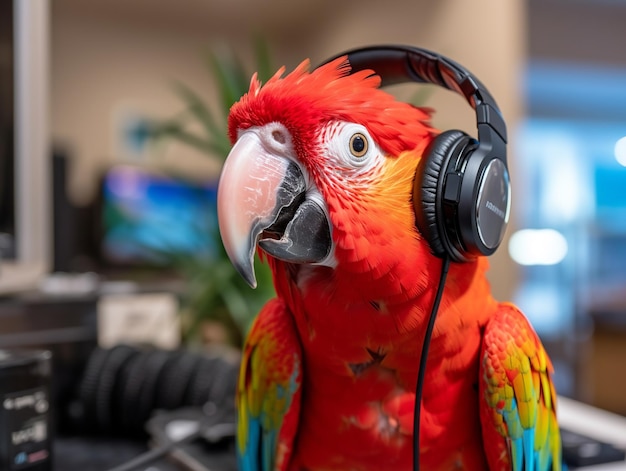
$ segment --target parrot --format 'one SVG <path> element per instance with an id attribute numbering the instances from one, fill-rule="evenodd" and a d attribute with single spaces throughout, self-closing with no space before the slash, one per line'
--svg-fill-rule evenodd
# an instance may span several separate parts
<path id="1" fill-rule="evenodd" d="M 516 304 L 495 300 L 487 276 L 489 265 L 486 255 L 465 263 L 451 262 L 433 330 L 420 403 L 419 448 L 414 450 L 416 383 L 428 318 L 435 297 L 443 260 L 434 254 L 417 226 L 412 191 L 416 170 L 429 143 L 440 133 L 431 123 L 432 111 L 398 99 L 381 87 L 381 78 L 372 69 L 353 71 L 346 55 L 315 68 L 307 58 L 290 72 L 283 66 L 263 84 L 254 73 L 248 91 L 229 109 L 227 133 L 232 145 L 221 172 L 218 187 L 217 213 L 221 238 L 231 262 L 251 286 L 255 288 L 254 258 L 257 254 L 271 269 L 276 295 L 266 303 L 253 320 L 243 347 L 236 396 L 238 415 L 236 444 L 238 465 L 242 471 L 335 471 L 410 470 L 416 453 L 423 470 L 562 470 L 563 465 L 552 362 L 532 326 Z"/>

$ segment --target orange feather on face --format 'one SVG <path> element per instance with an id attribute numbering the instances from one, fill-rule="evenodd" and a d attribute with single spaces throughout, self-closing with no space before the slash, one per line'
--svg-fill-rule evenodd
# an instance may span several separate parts
<path id="1" fill-rule="evenodd" d="M 254 76 L 248 93 L 230 109 L 229 134 L 234 146 L 220 185 L 220 225 L 228 252 L 244 273 L 252 266 L 241 261 L 250 254 L 232 241 L 262 246 L 261 255 L 272 268 L 278 298 L 261 312 L 247 346 L 240 397 L 260 406 L 243 411 L 243 425 L 257 424 L 255 433 L 240 433 L 240 453 L 245 471 L 273 469 L 271 456 L 282 456 L 278 470 L 410 469 L 413 457 L 412 438 L 414 392 L 422 342 L 442 266 L 416 227 L 412 191 L 417 165 L 435 132 L 428 123 L 428 112 L 400 101 L 378 88 L 381 80 L 371 71 L 351 72 L 346 58 L 339 58 L 309 73 L 307 60 L 285 77 L 283 68 L 263 86 Z M 473 262 L 451 266 L 432 340 L 423 397 L 420 451 L 423 469 L 448 469 L 485 470 L 489 453 L 485 453 L 479 413 L 481 370 L 483 333 L 493 318 L 492 330 L 501 331 L 502 307 L 492 298 L 486 276 L 488 261 L 482 257 Z M 250 385 L 263 383 L 254 375 L 271 375 L 271 391 L 280 397 L 280 414 L 276 420 L 276 402 L 261 400 Z M 285 371 L 298 373 L 299 383 L 266 370 L 272 359 L 285 363 Z M 244 214 L 252 235 L 236 233 L 242 221 L 233 222 L 232 214 Z M 279 346 L 276 332 L 263 330 L 279 321 L 288 342 Z M 257 426 L 269 417 L 280 432 Z M 272 191 L 261 208 L 255 195 Z M 537 346 L 533 331 L 524 332 L 529 345 Z M 243 182 L 244 198 L 230 182 Z M 492 441 L 497 429 L 490 425 L 485 437 Z M 255 467 L 256 453 L 262 453 L 264 466 Z M 259 161 L 272 169 L 257 175 Z M 541 354 L 536 354 L 528 364 L 541 363 Z M 511 383 L 518 383 L 512 370 L 508 372 Z M 501 412 L 483 415 L 498 420 Z M 507 449 L 501 440 L 496 451 Z M 527 345 L 521 337 L 515 345 Z"/>

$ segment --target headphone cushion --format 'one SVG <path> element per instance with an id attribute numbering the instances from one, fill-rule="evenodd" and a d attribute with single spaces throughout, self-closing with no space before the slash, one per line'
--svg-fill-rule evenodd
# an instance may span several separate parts
<path id="1" fill-rule="evenodd" d="M 470 139 L 467 134 L 458 130 L 448 130 L 437 135 L 425 150 L 424 154 L 417 167 L 414 183 L 413 198 L 417 227 L 429 244 L 432 251 L 436 256 L 442 257 L 447 251 L 448 244 L 445 239 L 445 235 L 441 234 L 438 224 L 437 198 L 440 175 L 447 165 L 452 151 L 458 146 L 460 140 Z"/>

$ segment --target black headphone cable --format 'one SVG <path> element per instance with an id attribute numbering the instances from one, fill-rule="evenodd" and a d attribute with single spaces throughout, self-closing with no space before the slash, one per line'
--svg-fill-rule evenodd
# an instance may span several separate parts
<path id="1" fill-rule="evenodd" d="M 419 366 L 415 397 L 413 436 L 413 471 L 419 471 L 420 467 L 419 459 L 420 447 L 420 428 L 421 406 L 422 394 L 428 353 L 435 321 L 439 308 L 443 292 L 450 263 L 450 257 L 446 254 L 443 258 L 439 283 L 431 311 L 422 348 Z"/>

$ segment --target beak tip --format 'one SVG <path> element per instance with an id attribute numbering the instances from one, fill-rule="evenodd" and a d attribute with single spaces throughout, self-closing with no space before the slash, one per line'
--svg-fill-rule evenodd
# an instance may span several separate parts
<path id="1" fill-rule="evenodd" d="M 252 289 L 256 289 L 257 285 L 257 281 L 255 275 L 253 263 L 246 263 L 242 264 L 234 263 L 235 268 L 240 275 Z"/>
<path id="2" fill-rule="evenodd" d="M 252 289 L 256 289 L 257 287 L 257 282 L 253 274 L 252 278 L 245 278 L 245 279 L 248 284 Z"/>

